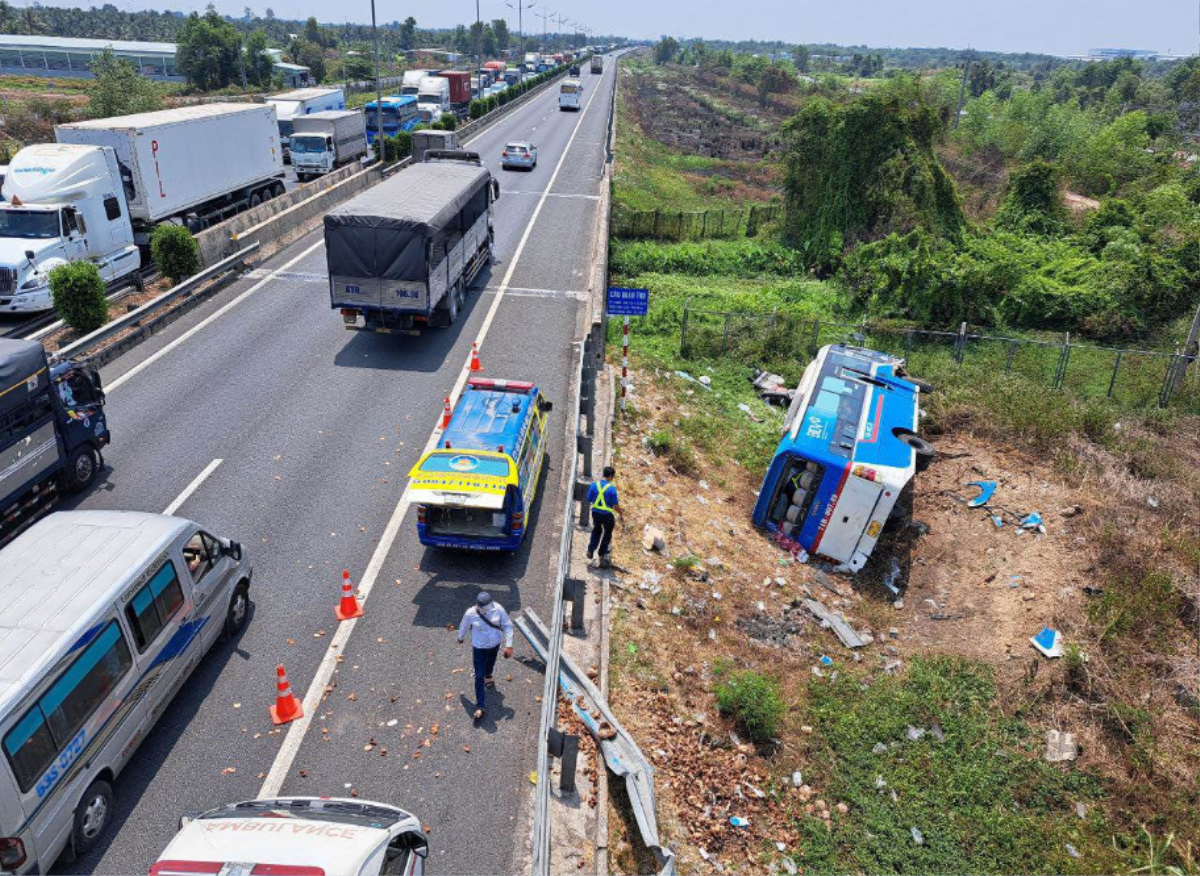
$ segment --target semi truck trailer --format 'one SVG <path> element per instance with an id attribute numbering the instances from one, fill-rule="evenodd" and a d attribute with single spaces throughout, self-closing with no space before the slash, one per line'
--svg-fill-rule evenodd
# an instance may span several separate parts
<path id="1" fill-rule="evenodd" d="M 273 107 L 257 104 L 210 104 L 163 111 L 68 124 L 56 127 L 58 143 L 29 145 L 14 156 L 4 181 L 0 209 L 0 313 L 32 313 L 52 309 L 48 275 L 57 265 L 86 258 L 96 264 L 103 279 L 112 286 L 137 279 L 153 227 L 164 221 L 178 222 L 194 231 L 283 193 L 283 170 Z"/>
<path id="2" fill-rule="evenodd" d="M 367 152 L 366 127 L 366 117 L 361 110 L 341 110 L 315 113 L 296 119 L 292 139 L 292 162 L 298 178 L 302 181 L 330 172 L 335 168 L 361 158 Z"/>
<path id="3" fill-rule="evenodd" d="M 290 155 L 290 140 L 295 120 L 312 113 L 345 109 L 345 96 L 342 88 L 302 88 L 267 97 L 266 102 L 275 108 L 284 162 L 288 160 Z"/>
<path id="4" fill-rule="evenodd" d="M 426 153 L 425 161 L 370 189 L 325 215 L 324 229 L 331 307 L 341 313 L 346 329 L 418 335 L 425 326 L 448 326 L 455 322 L 474 278 L 491 261 L 493 244 L 493 204 L 499 195 L 499 185 L 474 152 Z"/>

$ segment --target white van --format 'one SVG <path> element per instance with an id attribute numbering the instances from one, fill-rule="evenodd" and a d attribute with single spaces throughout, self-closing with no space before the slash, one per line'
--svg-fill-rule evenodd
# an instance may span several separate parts
<path id="1" fill-rule="evenodd" d="M 568 79 L 560 84 L 559 105 L 560 110 L 572 110 L 577 111 L 581 109 L 581 102 L 583 90 L 582 83 L 577 79 Z"/>
<path id="2" fill-rule="evenodd" d="M 82 856 L 96 846 L 112 818 L 114 780 L 187 677 L 223 631 L 235 636 L 247 621 L 251 570 L 239 544 L 209 534 L 193 521 L 162 515 L 113 511 L 58 512 L 42 519 L 0 551 L 0 872 L 47 872 L 63 851 Z"/>

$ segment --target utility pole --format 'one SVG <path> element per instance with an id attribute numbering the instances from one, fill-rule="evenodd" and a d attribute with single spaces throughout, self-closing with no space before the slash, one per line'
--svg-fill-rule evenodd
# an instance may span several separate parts
<path id="1" fill-rule="evenodd" d="M 554 14 L 547 9 L 543 8 L 543 10 L 540 14 L 543 19 L 543 40 L 540 48 L 544 51 L 546 50 L 548 40 L 547 31 L 547 24 L 548 18 Z"/>
<path id="2" fill-rule="evenodd" d="M 377 96 L 376 107 L 376 136 L 379 141 L 378 154 L 381 161 L 385 158 L 383 139 L 384 135 L 382 123 L 382 93 L 380 73 L 380 57 L 379 38 L 376 20 L 375 0 L 371 0 L 371 14 L 374 45 L 375 67 L 375 80 Z"/>
<path id="3" fill-rule="evenodd" d="M 479 0 L 476 0 L 476 10 L 477 14 L 476 29 L 476 78 L 477 85 L 476 94 L 476 99 L 480 98 L 482 91 L 482 79 L 478 71 L 482 68 L 481 46 L 482 36 L 482 25 L 480 13 L 480 5 Z"/>
<path id="4" fill-rule="evenodd" d="M 956 113 L 952 125 L 952 129 L 957 129 L 963 108 L 965 95 L 965 90 L 968 77 L 971 66 L 974 60 L 974 54 L 972 49 L 968 48 L 967 52 L 964 55 L 963 76 L 960 84 L 960 91 Z"/>

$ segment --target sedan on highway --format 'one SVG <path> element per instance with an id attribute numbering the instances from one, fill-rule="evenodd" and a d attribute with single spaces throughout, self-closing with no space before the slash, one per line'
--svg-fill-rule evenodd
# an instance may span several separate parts
<path id="1" fill-rule="evenodd" d="M 283 797 L 228 804 L 198 815 L 181 817 L 179 832 L 149 870 L 151 876 L 173 876 L 177 874 L 287 874 L 291 876 L 323 876 L 329 874 L 414 876 L 424 873 L 424 862 L 428 854 L 428 840 L 416 816 L 388 804 L 346 798 Z"/>
<path id="2" fill-rule="evenodd" d="M 501 169 L 524 169 L 531 170 L 537 166 L 537 147 L 529 142 L 521 141 L 507 143 L 501 155 Z"/>

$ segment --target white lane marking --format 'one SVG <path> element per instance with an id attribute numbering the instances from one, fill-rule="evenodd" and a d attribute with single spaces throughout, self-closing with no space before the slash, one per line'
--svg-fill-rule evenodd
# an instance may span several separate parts
<path id="1" fill-rule="evenodd" d="M 345 647 L 358 621 L 352 619 L 339 623 L 320 662 L 302 701 L 304 714 L 291 724 L 259 793 L 258 798 L 267 798 L 279 795 L 313 718 L 318 712 L 321 699 L 337 665 L 337 656 L 345 653 Z M 477 336 L 477 343 L 482 346 L 550 190 L 565 161 L 576 135 L 596 93 L 596 89 L 585 108 L 577 117 L 575 126 L 543 194 L 530 218 Z M 364 607 L 410 506 L 409 488 L 407 483 L 358 584 L 357 593 Z M 450 402 L 453 407 L 470 373 L 469 358 L 464 364 L 450 395 Z M 430 434 L 421 456 L 433 449 L 441 433 L 440 421 Z"/>
<path id="2" fill-rule="evenodd" d="M 173 515 L 184 503 L 215 470 L 224 460 L 217 457 L 202 471 L 193 480 L 162 513 L 166 515 Z"/>
<path id="3" fill-rule="evenodd" d="M 176 348 L 213 322 L 234 308 L 290 267 L 309 255 L 324 244 L 323 239 L 316 242 L 279 268 L 274 270 L 253 286 L 138 364 L 108 384 L 105 392 L 111 392 Z"/>
<path id="4" fill-rule="evenodd" d="M 589 292 L 578 290 L 558 290 L 522 287 L 509 287 L 504 292 L 505 296 L 524 297 L 553 298 L 569 298 L 582 301 L 587 299 Z M 498 294 L 498 287 L 488 287 L 482 290 L 483 294 Z"/>
<path id="5" fill-rule="evenodd" d="M 280 271 L 272 271 L 268 269 L 257 268 L 243 274 L 243 279 L 260 279 L 266 277 L 272 277 L 279 280 L 286 280 L 305 283 L 313 283 L 328 284 L 328 273 L 312 272 Z"/>
<path id="6" fill-rule="evenodd" d="M 575 199 L 595 201 L 599 200 L 599 195 L 572 193 L 550 193 L 547 195 L 538 192 L 510 191 L 502 190 L 502 196 L 509 195 L 541 195 L 554 198 L 569 199 Z"/>

